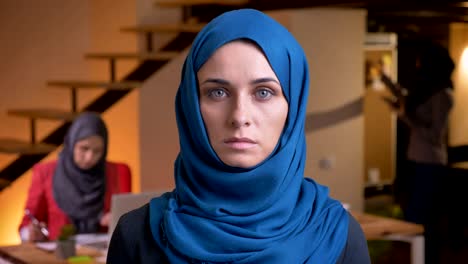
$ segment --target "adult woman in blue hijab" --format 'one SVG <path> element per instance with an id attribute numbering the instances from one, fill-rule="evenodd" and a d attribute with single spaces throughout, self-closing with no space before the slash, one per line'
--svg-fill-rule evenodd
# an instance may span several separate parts
<path id="1" fill-rule="evenodd" d="M 176 111 L 181 150 L 175 163 L 175 190 L 152 200 L 149 204 L 122 217 L 113 234 L 108 255 L 108 263 L 369 263 L 366 241 L 359 226 L 339 203 L 328 196 L 328 189 L 304 177 L 306 145 L 304 130 L 309 81 L 307 64 L 303 50 L 287 30 L 268 16 L 256 10 L 244 9 L 225 13 L 211 21 L 197 36 L 183 67 L 181 83 L 176 98 Z"/>

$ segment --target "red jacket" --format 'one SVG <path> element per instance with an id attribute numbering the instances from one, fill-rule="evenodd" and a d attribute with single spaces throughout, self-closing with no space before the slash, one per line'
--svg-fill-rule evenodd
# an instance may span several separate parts
<path id="1" fill-rule="evenodd" d="M 59 208 L 53 197 L 52 185 L 52 181 L 57 161 L 41 163 L 34 166 L 32 180 L 27 199 L 25 208 L 29 209 L 32 214 L 40 221 L 46 223 L 49 230 L 49 240 L 55 240 L 59 234 L 62 226 L 71 222 L 67 215 Z M 110 209 L 111 196 L 114 194 L 131 192 L 131 173 L 128 166 L 122 163 L 106 162 L 106 188 L 104 206 L 104 212 L 107 213 Z M 24 216 L 20 225 L 20 229 L 30 223 L 29 217 Z"/>

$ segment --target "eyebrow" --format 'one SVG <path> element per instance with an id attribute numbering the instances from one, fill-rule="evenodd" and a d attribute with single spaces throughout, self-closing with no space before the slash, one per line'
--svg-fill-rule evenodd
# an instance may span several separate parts
<path id="1" fill-rule="evenodd" d="M 230 83 L 226 80 L 217 78 L 210 78 L 206 80 L 201 84 L 209 83 L 213 83 L 227 85 Z"/>
<path id="2" fill-rule="evenodd" d="M 201 84 L 209 83 L 213 83 L 225 85 L 229 85 L 231 83 L 228 81 L 223 79 L 215 78 L 210 78 L 206 80 Z M 279 84 L 279 82 L 273 78 L 267 77 L 262 78 L 256 79 L 251 82 L 251 84 L 255 84 L 269 82 L 274 82 L 278 84 Z"/>
<path id="3" fill-rule="evenodd" d="M 279 82 L 273 78 L 267 77 L 263 78 L 260 78 L 253 81 L 250 83 L 255 84 L 269 82 L 274 82 L 278 84 L 279 84 Z"/>

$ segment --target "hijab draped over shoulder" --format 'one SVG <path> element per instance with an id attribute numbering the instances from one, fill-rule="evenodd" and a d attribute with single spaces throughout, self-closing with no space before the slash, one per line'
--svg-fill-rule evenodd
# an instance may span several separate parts
<path id="1" fill-rule="evenodd" d="M 105 171 L 108 135 L 105 124 L 98 114 L 86 112 L 76 118 L 66 134 L 62 151 L 60 152 L 53 179 L 53 193 L 55 200 L 60 208 L 64 211 L 76 227 L 79 233 L 86 233 L 98 231 L 100 218 L 103 212 L 105 188 Z M 102 137 L 104 144 L 104 152 L 102 157 L 94 167 L 88 170 L 82 170 L 75 164 L 73 155 L 75 144 L 81 140 L 94 135 Z"/>
<path id="2" fill-rule="evenodd" d="M 187 263 L 191 261 L 213 263 L 335 263 L 342 251 L 347 239 L 348 215 L 339 202 L 329 198 L 327 188 L 319 185 L 312 180 L 303 178 L 306 159 L 306 146 L 304 130 L 309 80 L 308 68 L 304 52 L 292 35 L 276 21 L 261 12 L 249 8 L 225 13 L 211 21 L 197 36 L 183 66 L 181 81 L 176 98 L 176 112 L 180 143 L 180 152 L 175 162 L 175 190 L 164 198 L 153 199 L 150 204 L 151 231 L 156 242 L 164 252 L 170 263 Z M 227 166 L 217 156 L 210 143 L 200 110 L 197 79 L 197 72 L 216 50 L 225 44 L 236 40 L 247 40 L 256 44 L 263 52 L 280 82 L 289 107 L 287 121 L 275 150 L 260 164 L 246 169 Z"/>

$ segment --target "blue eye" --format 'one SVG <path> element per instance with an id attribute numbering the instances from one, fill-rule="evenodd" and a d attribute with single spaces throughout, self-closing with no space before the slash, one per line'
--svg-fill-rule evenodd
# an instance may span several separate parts
<path id="1" fill-rule="evenodd" d="M 225 91 L 222 89 L 213 89 L 209 91 L 208 96 L 210 97 L 217 98 L 221 98 L 226 96 L 227 95 Z"/>
<path id="2" fill-rule="evenodd" d="M 263 100 L 268 99 L 274 94 L 268 89 L 260 89 L 256 91 L 256 97 Z"/>

